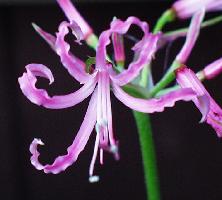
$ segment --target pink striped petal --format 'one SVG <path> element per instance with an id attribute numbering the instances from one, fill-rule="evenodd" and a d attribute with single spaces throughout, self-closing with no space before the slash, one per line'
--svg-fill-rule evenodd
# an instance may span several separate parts
<path id="1" fill-rule="evenodd" d="M 130 108 L 137 111 L 147 113 L 162 112 L 167 107 L 173 107 L 177 101 L 183 100 L 184 101 L 189 101 L 193 99 L 196 95 L 196 94 L 193 90 L 188 88 L 184 89 L 180 89 L 176 91 L 171 92 L 158 98 L 154 98 L 146 100 L 147 99 L 142 99 L 133 97 L 128 94 L 122 90 L 119 86 L 113 83 L 112 85 L 114 94 L 121 102 Z"/>
<path id="2" fill-rule="evenodd" d="M 81 29 L 83 33 L 84 38 L 85 40 L 87 39 L 89 35 L 91 35 L 93 31 L 92 30 L 90 26 L 88 24 L 83 18 L 71 2 L 70 0 L 57 0 L 58 3 L 64 12 L 66 16 L 69 20 L 71 22 L 75 21 Z"/>
<path id="3" fill-rule="evenodd" d="M 67 150 L 67 154 L 62 156 L 57 157 L 53 163 L 53 164 L 42 165 L 39 161 L 38 158 L 40 154 L 37 149 L 38 145 L 43 145 L 42 141 L 39 139 L 34 139 L 30 146 L 30 151 L 32 155 L 31 158 L 31 162 L 34 167 L 39 170 L 44 170 L 45 173 L 50 173 L 57 174 L 64 170 L 71 165 L 76 161 L 79 155 L 83 150 L 92 132 L 96 122 L 96 102 L 97 90 L 96 90 L 93 95 L 89 103 L 89 105 L 85 116 L 81 126 L 71 146 L 69 146 Z"/>
<path id="4" fill-rule="evenodd" d="M 18 79 L 19 84 L 22 91 L 25 96 L 33 103 L 37 105 L 52 109 L 60 109 L 70 107 L 75 105 L 79 103 L 89 96 L 93 91 L 95 87 L 97 80 L 96 82 L 96 77 L 84 85 L 78 90 L 73 93 L 67 95 L 63 95 L 50 97 L 47 92 L 43 89 L 38 89 L 35 85 L 37 81 L 36 76 L 40 76 L 46 78 L 50 80 L 50 84 L 53 83 L 54 79 L 52 74 L 50 70 L 45 66 L 40 64 L 31 64 L 26 66 L 26 68 L 27 72 L 23 73 L 23 76 Z"/>
<path id="5" fill-rule="evenodd" d="M 222 10 L 222 0 L 177 0 L 173 5 L 172 7 L 174 10 L 178 18 L 183 19 L 189 18 L 190 17 L 199 10 L 203 8 L 204 7 L 208 13 L 209 12 L 210 12 Z"/>
<path id="6" fill-rule="evenodd" d="M 204 17 L 205 11 L 206 10 L 202 9 L 200 11 L 196 13 L 193 17 L 187 34 L 185 43 L 178 55 L 177 54 L 176 60 L 184 64 L 187 60 L 195 44 L 199 34 L 201 24 Z"/>
<path id="7" fill-rule="evenodd" d="M 191 88 L 196 92 L 197 96 L 198 97 L 193 98 L 193 101 L 202 114 L 204 113 L 208 115 L 205 118 L 207 123 L 211 125 L 215 130 L 216 131 L 218 136 L 222 138 L 222 110 L 220 107 L 214 100 L 207 91 L 196 75 L 193 71 L 183 66 L 176 71 L 176 76 L 178 84 L 183 88 Z M 199 97 L 201 96 L 206 96 L 208 100 L 200 101 Z M 206 111 L 206 107 L 210 107 L 207 109 Z"/>

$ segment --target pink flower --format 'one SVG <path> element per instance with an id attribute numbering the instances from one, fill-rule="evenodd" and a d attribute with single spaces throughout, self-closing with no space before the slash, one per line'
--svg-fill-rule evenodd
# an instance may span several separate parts
<path id="1" fill-rule="evenodd" d="M 70 53 L 70 46 L 63 38 L 69 33 L 69 27 L 77 38 L 78 43 L 81 38 L 85 38 L 84 33 L 80 32 L 82 27 L 78 27 L 79 22 L 74 22 L 71 18 L 70 23 L 66 22 L 62 22 L 59 27 L 59 31 L 56 33 L 56 37 L 44 31 L 36 25 L 34 25 L 37 32 L 48 42 L 51 47 L 60 57 L 61 61 L 64 66 L 73 77 L 83 85 L 80 89 L 70 94 L 50 97 L 44 89 L 39 89 L 35 87 L 37 80 L 37 75 L 48 79 L 51 85 L 54 80 L 52 73 L 46 66 L 39 64 L 30 64 L 26 66 L 26 72 L 19 79 L 20 88 L 25 96 L 32 102 L 37 105 L 52 109 L 60 109 L 70 107 L 79 103 L 92 94 L 86 114 L 78 132 L 73 142 L 67 149 L 67 154 L 57 157 L 52 164 L 43 165 L 39 162 L 38 158 L 40 154 L 37 149 L 38 145 L 44 145 L 40 139 L 34 139 L 30 147 L 30 151 L 32 155 L 31 162 L 38 170 L 42 170 L 46 173 L 51 173 L 56 174 L 64 170 L 76 161 L 80 153 L 84 148 L 94 128 L 96 131 L 96 140 L 92 160 L 89 169 L 89 180 L 93 182 L 98 180 L 98 176 L 94 176 L 94 167 L 99 150 L 100 153 L 100 163 L 103 163 L 103 151 L 113 153 L 115 159 L 119 159 L 118 146 L 113 134 L 111 105 L 110 94 L 110 86 L 115 96 L 124 104 L 132 109 L 145 113 L 162 112 L 165 107 L 170 107 L 174 106 L 175 102 L 181 100 L 188 101 L 194 98 L 196 94 L 194 91 L 188 88 L 178 90 L 167 94 L 157 99 L 143 99 L 132 97 L 121 89 L 120 87 L 129 83 L 138 76 L 143 67 L 150 62 L 155 53 L 160 35 L 149 33 L 147 22 L 141 22 L 137 17 L 130 17 L 125 21 L 115 19 L 111 24 L 110 29 L 102 32 L 99 38 L 96 54 L 96 61 L 95 68 L 91 74 L 87 73 L 85 69 L 85 63 Z M 113 65 L 107 61 L 106 56 L 107 56 L 106 47 L 111 43 L 110 38 L 114 35 L 121 36 L 127 32 L 132 24 L 137 25 L 143 32 L 143 37 L 140 41 L 136 43 L 133 49 L 136 55 L 136 59 L 124 70 L 119 74 L 113 69 Z M 72 6 L 68 0 L 59 0 L 61 7 L 69 5 L 65 10 L 67 16 L 72 16 L 75 9 L 69 7 Z"/>
<path id="2" fill-rule="evenodd" d="M 182 88 L 190 88 L 194 91 L 195 91 L 197 95 L 198 96 L 193 99 L 193 101 L 202 114 L 203 116 L 201 122 L 205 121 L 212 126 L 215 130 L 218 136 L 218 137 L 222 137 L 222 111 L 220 107 L 214 100 L 210 95 L 198 78 L 192 70 L 187 68 L 183 66 L 176 71 L 176 78 L 178 83 L 181 87 Z"/>
<path id="3" fill-rule="evenodd" d="M 222 0 L 177 0 L 173 5 L 172 7 L 175 12 L 177 17 L 181 19 L 185 19 L 190 17 L 199 10 L 203 8 L 205 8 L 207 12 L 219 11 L 222 10 Z"/>

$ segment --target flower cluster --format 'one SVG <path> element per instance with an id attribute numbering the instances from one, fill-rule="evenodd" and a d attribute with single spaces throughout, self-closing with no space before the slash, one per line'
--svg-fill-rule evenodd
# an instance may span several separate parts
<path id="1" fill-rule="evenodd" d="M 169 74 L 173 75 L 176 68 L 176 79 L 180 87 L 155 98 L 155 94 L 146 99 L 132 96 L 121 87 L 131 84 L 142 73 L 143 69 L 149 66 L 161 41 L 165 36 L 162 32 L 154 33 L 150 32 L 148 24 L 135 17 L 128 17 L 125 21 L 115 18 L 111 23 L 109 29 L 102 32 L 97 41 L 92 29 L 82 17 L 71 3 L 70 0 L 56 0 L 68 18 L 68 22 L 64 21 L 59 25 L 58 32 L 54 35 L 48 33 L 33 23 L 34 28 L 40 35 L 50 46 L 60 58 L 61 62 L 72 77 L 82 84 L 81 88 L 71 94 L 61 95 L 49 96 L 46 90 L 36 88 L 37 77 L 45 77 L 51 85 L 54 80 L 52 73 L 47 67 L 41 64 L 30 64 L 26 66 L 26 71 L 18 80 L 23 94 L 33 103 L 40 106 L 51 109 L 60 109 L 73 106 L 81 102 L 92 94 L 83 122 L 73 142 L 67 149 L 67 154 L 57 157 L 52 164 L 48 164 L 44 165 L 39 162 L 38 158 L 40 154 L 37 149 L 38 145 L 44 145 L 40 139 L 34 139 L 30 146 L 30 151 L 32 155 L 31 162 L 38 170 L 42 170 L 46 173 L 51 173 L 56 174 L 64 170 L 75 162 L 87 143 L 90 136 L 95 128 L 96 136 L 94 150 L 89 169 L 89 180 L 93 182 L 97 181 L 99 177 L 94 175 L 94 166 L 99 152 L 100 163 L 103 164 L 103 153 L 108 152 L 113 154 L 115 159 L 119 160 L 118 143 L 115 138 L 112 123 L 112 115 L 110 93 L 111 90 L 116 98 L 131 109 L 141 112 L 147 113 L 162 112 L 165 108 L 174 106 L 176 101 L 193 101 L 202 114 L 202 122 L 206 122 L 214 128 L 219 137 L 222 136 L 221 121 L 222 111 L 206 90 L 197 76 L 194 72 L 183 65 L 188 58 L 199 34 L 200 26 L 204 17 L 205 10 L 204 5 L 192 11 L 194 14 L 188 31 L 186 35 L 186 40 L 181 50 L 176 57 L 173 67 L 169 69 Z M 91 68 L 89 72 L 85 63 L 70 52 L 70 45 L 65 41 L 65 37 L 69 32 L 70 29 L 75 36 L 77 43 L 81 43 L 81 40 L 85 40 L 88 44 L 92 46 L 97 43 L 96 47 L 95 66 Z M 127 67 L 123 68 L 125 57 L 123 37 L 132 25 L 138 26 L 143 33 L 143 37 L 135 43 L 132 49 L 134 52 L 134 59 Z M 222 59 L 219 59 L 206 67 L 201 73 L 201 76 L 205 78 L 212 78 L 221 72 L 222 66 Z M 111 44 L 114 46 L 114 61 L 111 60 L 107 54 L 107 46 Z M 175 10 L 178 10 L 179 5 L 186 1 L 182 0 L 174 4 Z M 205 6 L 209 11 L 209 6 Z"/>

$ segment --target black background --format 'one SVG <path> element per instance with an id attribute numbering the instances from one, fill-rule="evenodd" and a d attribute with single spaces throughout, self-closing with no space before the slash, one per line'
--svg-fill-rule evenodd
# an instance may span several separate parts
<path id="1" fill-rule="evenodd" d="M 41 5 L 5 6 L 0 6 L 0 133 L 0 191 L 1 199 L 15 200 L 84 199 L 110 200 L 115 199 L 136 199 L 145 200 L 145 191 L 143 181 L 143 176 L 138 138 L 135 125 L 131 111 L 120 102 L 112 98 L 113 117 L 115 134 L 120 143 L 121 160 L 117 162 L 109 155 L 105 155 L 105 166 L 100 166 L 97 162 L 96 173 L 100 175 L 101 181 L 95 184 L 88 184 L 88 169 L 93 150 L 95 133 L 93 133 L 85 149 L 81 154 L 77 162 L 64 172 L 57 175 L 45 174 L 35 169 L 30 163 L 29 146 L 34 137 L 40 138 L 47 144 L 40 149 L 41 155 L 40 160 L 44 163 L 51 163 L 56 156 L 64 154 L 71 143 L 83 119 L 88 103 L 88 99 L 75 107 L 61 110 L 48 110 L 30 103 L 20 91 L 17 79 L 25 70 L 24 65 L 31 63 L 43 63 L 51 69 L 55 77 L 55 83 L 49 87 L 47 81 L 41 80 L 39 86 L 47 89 L 50 94 L 65 94 L 79 88 L 60 63 L 59 59 L 43 40 L 37 35 L 31 26 L 31 22 L 35 22 L 50 33 L 56 32 L 58 24 L 66 18 L 56 4 L 42 6 Z M 189 199 L 222 200 L 221 186 L 222 172 L 222 143 L 209 125 L 197 123 L 201 117 L 198 111 L 192 103 L 178 102 L 174 108 L 167 109 L 162 113 L 152 114 L 152 121 L 157 154 L 157 160 L 160 179 L 161 194 L 163 200 L 185 200 Z M 157 17 L 171 4 L 167 3 L 143 3 L 87 3 L 77 4 L 78 8 L 94 29 L 97 35 L 108 27 L 113 15 L 124 19 L 132 15 L 149 22 L 151 29 Z M 222 24 L 203 30 L 188 62 L 189 66 L 196 71 L 222 55 L 221 35 L 222 31 Z M 222 100 L 221 87 L 222 78 L 220 76 L 213 80 L 204 82 L 207 88 L 220 105 Z M 163 75 L 164 50 L 157 53 L 153 68 L 156 81 Z M 85 59 L 88 55 L 93 56 L 94 52 L 86 47 L 74 48 L 75 54 Z M 172 59 L 183 43 L 183 38 L 174 43 L 170 54 Z M 173 23 L 166 28 L 184 27 L 189 22 Z"/>

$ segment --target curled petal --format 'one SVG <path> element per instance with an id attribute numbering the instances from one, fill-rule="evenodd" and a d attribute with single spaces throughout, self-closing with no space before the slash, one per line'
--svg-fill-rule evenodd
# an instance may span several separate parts
<path id="1" fill-rule="evenodd" d="M 185 43 L 178 55 L 177 54 L 176 60 L 180 62 L 181 63 L 185 63 L 189 56 L 195 44 L 199 34 L 201 24 L 204 17 L 205 11 L 206 10 L 202 9 L 200 11 L 196 13 L 193 17 L 187 34 Z"/>
<path id="2" fill-rule="evenodd" d="M 37 146 L 40 145 L 44 145 L 44 144 L 41 140 L 41 139 L 34 138 L 34 139 L 31 144 L 29 150 L 31 152 L 32 156 L 30 159 L 31 163 L 36 169 L 40 170 L 44 169 L 44 167 L 38 160 L 38 158 L 40 154 L 37 149 Z"/>
<path id="3" fill-rule="evenodd" d="M 72 30 L 73 36 L 74 34 L 77 39 L 76 40 L 77 43 L 81 44 L 81 42 L 80 41 L 84 39 L 84 36 L 82 31 L 78 24 L 74 21 L 71 21 L 69 26 Z"/>
<path id="4" fill-rule="evenodd" d="M 53 164 L 42 165 L 39 161 L 38 158 L 40 154 L 37 149 L 38 145 L 43 145 L 42 141 L 38 139 L 34 139 L 30 146 L 30 151 L 32 155 L 31 158 L 31 162 L 34 167 L 39 170 L 44 170 L 45 173 L 50 173 L 57 174 L 64 170 L 75 162 L 77 159 L 82 150 L 84 149 L 86 144 L 95 125 L 96 121 L 96 101 L 97 91 L 95 91 L 89 103 L 89 105 L 85 116 L 81 126 L 71 146 L 69 146 L 67 150 L 67 154 L 62 156 L 57 157 L 53 163 Z"/>
<path id="5" fill-rule="evenodd" d="M 111 24 L 111 28 L 108 30 L 102 32 L 99 38 L 99 43 L 98 41 L 96 60 L 96 65 L 98 69 L 103 69 L 106 64 L 106 53 L 107 55 L 106 48 L 108 44 L 109 46 L 110 42 L 110 38 L 113 33 L 123 35 L 121 34 L 125 34 L 129 29 L 132 24 L 136 24 L 137 25 L 141 28 L 144 33 L 144 37 L 148 37 L 148 27 L 147 23 L 143 22 L 141 22 L 138 18 L 134 17 L 130 17 L 124 22 L 118 19 L 113 20 Z M 140 42 L 141 41 L 137 42 L 140 43 Z"/>
<path id="6" fill-rule="evenodd" d="M 123 103 L 130 108 L 137 111 L 147 113 L 161 112 L 164 111 L 165 107 L 173 107 L 177 101 L 183 100 L 184 101 L 189 101 L 193 99 L 196 95 L 196 94 L 193 90 L 188 88 L 184 89 L 180 89 L 176 91 L 171 92 L 158 98 L 154 98 L 146 100 L 147 99 L 142 99 L 133 97 L 128 94 L 121 89 L 118 85 L 114 84 L 113 85 L 113 91 L 115 96 Z"/>
<path id="7" fill-rule="evenodd" d="M 82 38 L 82 34 L 80 29 L 78 25 L 74 22 L 70 23 L 70 24 L 66 22 L 62 22 L 60 25 L 59 30 L 56 37 L 45 31 L 41 28 L 35 24 L 33 24 L 33 26 L 36 31 L 50 46 L 60 57 L 61 61 L 70 74 L 71 75 L 78 81 L 82 83 L 84 83 L 88 81 L 91 77 L 90 75 L 85 72 L 85 63 L 83 62 L 72 54 L 70 52 L 70 47 L 68 43 L 64 39 L 66 35 L 69 32 L 68 27 L 70 27 L 71 28 L 73 33 L 76 37 L 77 38 L 76 42 L 80 43 L 80 41 Z"/>
<path id="8" fill-rule="evenodd" d="M 132 49 L 135 53 L 137 55 L 137 59 L 134 61 L 129 65 L 127 70 L 123 70 L 123 72 L 119 74 L 116 75 L 112 70 L 111 74 L 110 74 L 113 81 L 120 85 L 124 85 L 128 83 L 138 76 L 139 73 L 142 68 L 150 62 L 156 50 L 157 42 L 160 36 L 160 34 L 152 34 L 148 32 L 148 24 L 145 22 L 141 22 L 138 18 L 134 17 L 129 17 L 126 21 L 122 21 L 118 19 L 113 20 L 111 24 L 111 28 L 109 30 L 102 32 L 102 33 L 99 38 L 99 42 L 97 47 L 96 64 L 97 69 L 102 70 L 105 68 L 106 64 L 106 46 L 110 44 L 110 36 L 113 34 L 118 34 L 122 35 L 126 33 L 129 29 L 132 24 L 135 24 L 141 28 L 144 33 L 143 39 L 136 43 Z"/>
<path id="9" fill-rule="evenodd" d="M 204 113 L 208 115 L 202 119 L 212 126 L 220 137 L 222 136 L 222 111 L 220 107 L 214 100 L 197 77 L 193 71 L 183 66 L 176 71 L 176 78 L 179 85 L 183 88 L 191 88 L 196 92 L 197 96 L 193 98 L 193 101 L 202 114 Z M 203 99 L 198 98 L 201 96 L 205 98 Z M 207 98 L 209 100 L 206 100 L 206 96 Z M 208 107 L 207 109 L 205 108 Z"/>
<path id="10" fill-rule="evenodd" d="M 204 123 L 202 122 L 206 121 L 208 113 L 209 113 L 210 109 L 210 103 L 209 99 L 207 95 L 205 95 L 197 97 L 200 108 L 201 107 L 200 111 L 202 115 L 202 117 L 200 121 L 200 123 Z"/>
<path id="11" fill-rule="evenodd" d="M 125 34 L 129 29 L 132 24 L 134 24 L 141 28 L 145 35 L 149 33 L 149 28 L 147 23 L 145 22 L 140 21 L 137 17 L 131 16 L 130 18 L 129 16 L 125 22 L 119 19 L 114 19 L 111 23 L 111 29 L 114 31 L 119 33 L 120 34 Z"/>
<path id="12" fill-rule="evenodd" d="M 84 39 L 88 39 L 86 38 L 93 32 L 91 28 L 88 24 L 83 18 L 71 2 L 70 0 L 57 0 L 58 3 L 62 9 L 69 20 L 71 22 L 75 21 L 81 29 L 82 30 Z"/>
<path id="13" fill-rule="evenodd" d="M 81 83 L 85 83 L 90 79 L 93 77 L 85 71 L 85 63 L 84 63 L 79 59 L 71 54 L 70 51 L 70 45 L 65 41 L 65 37 L 68 33 L 69 32 L 68 27 L 73 26 L 66 22 L 62 22 L 59 27 L 59 32 L 56 34 L 57 36 L 55 44 L 55 48 L 56 52 L 60 57 L 61 61 L 64 66 L 73 77 Z M 78 31 L 77 29 L 76 33 L 76 35 Z M 81 36 L 77 36 L 80 38 L 81 38 Z M 75 27 L 70 27 L 73 28 Z"/>
<path id="14" fill-rule="evenodd" d="M 150 63 L 153 57 L 157 47 L 157 42 L 159 38 L 159 34 L 154 34 L 156 35 L 151 34 L 145 39 L 144 40 L 144 45 L 140 52 L 139 53 L 138 59 L 137 59 L 131 63 L 130 64 L 127 70 L 123 70 L 120 74 L 117 74 L 111 73 L 111 79 L 117 84 L 122 86 L 130 82 L 139 75 L 139 73 L 143 67 Z"/>
<path id="15" fill-rule="evenodd" d="M 31 64 L 26 66 L 26 68 L 27 72 L 23 73 L 23 76 L 18 79 L 19 84 L 21 89 L 23 93 L 32 103 L 43 106 L 44 107 L 52 109 L 58 109 L 70 107 L 75 105 L 79 103 L 89 96 L 93 91 L 95 87 L 96 83 L 96 78 L 91 80 L 86 84 L 84 85 L 78 90 L 73 93 L 67 95 L 63 95 L 50 97 L 44 89 L 38 89 L 35 85 L 37 81 L 36 76 L 40 76 L 49 79 L 51 84 L 54 80 L 53 76 L 51 72 L 46 66 L 39 64 Z"/>

